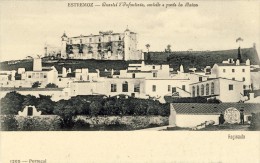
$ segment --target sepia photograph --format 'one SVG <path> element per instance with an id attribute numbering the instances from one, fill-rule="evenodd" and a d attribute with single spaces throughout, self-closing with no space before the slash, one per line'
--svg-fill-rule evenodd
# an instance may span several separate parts
<path id="1" fill-rule="evenodd" d="M 259 139 L 260 119 L 260 1 L 221 1 L 178 1 L 172 0 L 154 1 L 150 0 L 72 1 L 33 1 L 21 0 L 7 1 L 0 1 L 0 128 L 1 148 L 0 152 L 1 162 L 15 163 L 86 162 L 170 162 L 210 162 L 214 163 L 233 162 L 259 162 L 260 143 Z M 195 154 L 199 149 L 201 144 L 208 144 L 202 149 L 206 154 L 206 158 Z M 219 151 L 223 148 L 227 151 L 235 151 L 228 156 Z M 85 158 L 83 151 L 89 151 L 92 146 L 93 151 L 87 153 Z M 186 139 L 190 139 L 195 144 L 191 144 Z M 220 138 L 214 142 L 215 135 Z M 186 158 L 185 151 L 193 151 L 188 153 Z M 110 152 L 103 148 L 111 148 Z M 53 155 L 53 151 L 57 151 L 57 155 Z M 178 157 L 169 157 L 174 154 Z"/>

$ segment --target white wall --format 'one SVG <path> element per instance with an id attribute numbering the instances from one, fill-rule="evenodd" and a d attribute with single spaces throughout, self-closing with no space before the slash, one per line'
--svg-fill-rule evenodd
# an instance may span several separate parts
<path id="1" fill-rule="evenodd" d="M 208 121 L 212 120 L 216 123 L 213 125 L 218 125 L 219 123 L 219 119 L 218 121 L 219 115 L 197 115 L 181 114 L 177 114 L 176 117 L 176 125 L 179 127 L 194 127 L 200 124 L 206 122 L 204 121 Z"/>

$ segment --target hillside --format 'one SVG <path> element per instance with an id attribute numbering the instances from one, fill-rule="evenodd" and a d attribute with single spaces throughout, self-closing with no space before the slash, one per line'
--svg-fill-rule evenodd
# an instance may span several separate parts
<path id="1" fill-rule="evenodd" d="M 215 62 L 216 63 L 219 63 L 229 58 L 233 58 L 236 59 L 237 57 L 238 50 L 236 49 L 230 49 L 232 50 L 212 51 L 184 51 L 167 53 L 165 52 L 150 52 L 149 57 L 147 53 L 145 53 L 145 60 L 148 60 L 149 58 L 150 57 L 150 63 L 159 62 L 157 61 L 168 63 L 171 65 L 169 66 L 175 68 L 177 67 L 181 64 L 183 64 L 185 69 L 187 69 L 190 67 L 204 68 L 206 66 L 213 66 Z M 244 63 L 246 59 L 250 59 L 252 65 L 253 64 L 260 64 L 259 59 L 257 52 L 255 48 L 245 48 L 241 50 L 242 52 L 242 60 Z"/>
<path id="2" fill-rule="evenodd" d="M 192 67 L 196 67 L 200 69 L 206 66 L 211 66 L 215 63 L 218 63 L 229 58 L 237 58 L 237 49 L 233 49 L 231 50 L 216 51 L 198 52 L 190 52 L 186 51 L 166 53 L 167 52 L 150 52 L 150 60 L 147 60 L 149 55 L 145 52 L 145 59 L 147 64 L 169 64 L 171 68 L 175 70 L 179 69 L 180 64 L 184 65 L 185 70 Z M 99 69 L 102 71 L 106 69 L 108 70 L 112 68 L 116 70 L 122 69 L 126 69 L 129 63 L 139 63 L 142 61 L 125 61 L 93 60 L 94 59 L 88 60 L 49 60 L 43 59 L 43 67 L 55 66 L 60 73 L 62 67 L 71 68 L 73 71 L 77 68 L 88 68 L 91 70 Z M 0 63 L 0 70 L 16 70 L 20 67 L 24 68 L 28 71 L 32 70 L 32 60 L 21 60 L 14 64 L 10 64 L 6 61 Z M 242 50 L 242 60 L 250 59 L 252 64 L 259 64 L 259 58 L 257 52 L 254 48 L 246 48 Z"/>

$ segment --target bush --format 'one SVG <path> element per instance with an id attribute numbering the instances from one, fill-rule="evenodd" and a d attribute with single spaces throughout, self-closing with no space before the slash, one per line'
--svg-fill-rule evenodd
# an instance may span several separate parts
<path id="1" fill-rule="evenodd" d="M 2 116 L 1 119 L 1 130 L 6 131 L 16 131 L 18 128 L 18 124 L 17 120 L 16 120 L 14 115 L 8 115 L 6 116 Z"/>
<path id="2" fill-rule="evenodd" d="M 44 87 L 47 88 L 57 88 L 59 87 L 55 84 L 53 83 L 49 83 Z"/>
<path id="3" fill-rule="evenodd" d="M 82 131 L 91 129 L 90 128 L 90 124 L 81 119 L 79 119 L 75 121 L 73 128 L 73 130 Z"/>
<path id="4" fill-rule="evenodd" d="M 19 117 L 19 125 L 18 130 L 23 131 L 56 131 L 61 129 L 61 122 L 59 118 L 57 117 L 53 118 L 49 117 Z"/>
<path id="5" fill-rule="evenodd" d="M 102 105 L 97 101 L 93 101 L 90 105 L 90 115 L 93 116 L 97 116 L 102 108 Z"/>
<path id="6" fill-rule="evenodd" d="M 41 86 L 41 83 L 38 81 L 37 81 L 32 84 L 32 88 L 37 88 Z"/>

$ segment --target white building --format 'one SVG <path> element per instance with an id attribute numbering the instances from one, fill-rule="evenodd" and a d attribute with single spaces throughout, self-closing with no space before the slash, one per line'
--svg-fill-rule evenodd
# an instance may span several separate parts
<path id="1" fill-rule="evenodd" d="M 251 83 L 250 64 L 250 60 L 247 60 L 246 63 L 240 63 L 240 62 L 238 59 L 235 63 L 232 58 L 227 61 L 223 61 L 223 63 L 216 63 L 211 70 L 211 74 L 216 76 L 215 77 L 217 78 L 222 77 L 220 78 L 225 78 L 240 81 L 242 81 L 244 86 L 242 87 L 246 90 L 250 90 L 251 88 Z"/>
<path id="2" fill-rule="evenodd" d="M 196 97 L 200 96 L 205 97 L 216 97 L 216 99 L 218 99 L 223 102 L 236 102 L 243 101 L 243 82 L 230 79 L 222 78 L 215 78 L 213 79 L 209 79 L 205 81 L 194 83 L 190 84 L 191 96 L 192 97 Z"/>

